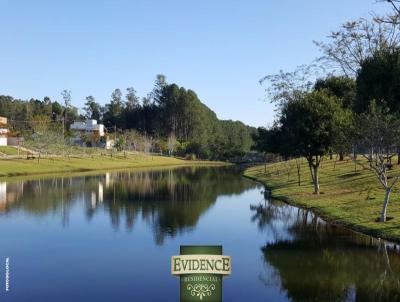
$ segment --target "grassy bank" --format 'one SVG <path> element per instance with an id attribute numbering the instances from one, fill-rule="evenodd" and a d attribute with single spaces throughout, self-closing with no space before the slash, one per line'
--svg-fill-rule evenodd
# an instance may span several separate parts
<path id="1" fill-rule="evenodd" d="M 354 171 L 354 163 L 349 159 L 339 161 L 324 159 L 320 171 L 320 182 L 322 195 L 312 195 L 313 189 L 309 169 L 304 159 L 301 165 L 301 185 L 298 186 L 297 168 L 294 161 L 283 162 L 264 166 L 258 166 L 250 168 L 245 171 L 245 176 L 265 184 L 271 191 L 273 197 L 295 205 L 311 209 L 328 220 L 334 221 L 361 232 L 395 241 L 400 242 L 400 185 L 393 191 L 388 208 L 388 221 L 384 223 L 375 221 L 379 216 L 384 196 L 384 191 L 371 171 L 361 166 L 367 162 L 358 161 L 357 172 Z M 400 167 L 395 166 L 391 174 L 400 175 Z"/>
<path id="2" fill-rule="evenodd" d="M 38 160 L 16 159 L 12 159 L 0 160 L 0 178 L 14 177 L 47 174 L 75 173 L 80 172 L 88 172 L 100 170 L 122 169 L 145 168 L 152 168 L 169 166 L 210 165 L 223 165 L 219 162 L 197 161 L 189 161 L 170 157 L 156 156 L 141 154 L 130 154 L 126 156 L 123 154 L 120 155 L 108 156 L 95 155 L 86 157 L 54 158 L 47 158 Z"/>

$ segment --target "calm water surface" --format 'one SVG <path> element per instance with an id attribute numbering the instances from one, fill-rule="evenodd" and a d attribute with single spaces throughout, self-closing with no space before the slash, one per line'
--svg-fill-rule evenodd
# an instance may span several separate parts
<path id="1" fill-rule="evenodd" d="M 400 250 L 398 246 L 354 233 L 326 223 L 311 213 L 267 198 L 262 186 L 244 178 L 237 168 L 183 168 L 136 172 L 112 172 L 94 176 L 70 177 L 24 181 L 0 182 L 0 301 L 108 301 L 178 301 L 179 281 L 170 275 L 170 256 L 179 253 L 179 246 L 191 244 L 223 245 L 224 253 L 233 257 L 233 274 L 224 280 L 224 301 L 400 301 Z M 9 256 L 10 291 L 5 293 L 5 260 Z"/>

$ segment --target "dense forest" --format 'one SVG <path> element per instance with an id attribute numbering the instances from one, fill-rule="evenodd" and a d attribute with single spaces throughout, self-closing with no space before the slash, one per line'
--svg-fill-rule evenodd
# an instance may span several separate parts
<path id="1" fill-rule="evenodd" d="M 0 95 L 0 116 L 7 117 L 13 132 L 21 134 L 28 139 L 36 133 L 49 132 L 59 133 L 63 122 L 65 129 L 66 137 L 71 136 L 70 125 L 75 121 L 81 121 L 87 119 L 95 119 L 104 124 L 109 135 L 118 137 L 118 147 L 122 149 L 132 146 L 138 146 L 139 141 L 143 142 L 143 151 L 157 152 L 211 159 L 231 159 L 235 157 L 242 156 L 249 151 L 253 143 L 252 137 L 256 130 L 239 121 L 225 120 L 219 120 L 214 112 L 201 102 L 193 90 L 183 88 L 175 84 L 168 84 L 164 75 L 157 75 L 153 90 L 145 97 L 139 97 L 133 87 L 127 88 L 125 94 L 119 89 L 114 90 L 108 103 L 103 106 L 92 96 L 87 96 L 83 114 L 79 114 L 78 108 L 72 106 L 71 91 L 65 90 L 61 93 L 62 101 L 56 101 L 46 97 L 42 100 L 33 99 L 27 100 L 14 99 L 10 96 Z"/>

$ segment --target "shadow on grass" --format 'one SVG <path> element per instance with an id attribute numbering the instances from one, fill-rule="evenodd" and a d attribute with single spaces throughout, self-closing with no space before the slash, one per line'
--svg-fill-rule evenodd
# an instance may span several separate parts
<path id="1" fill-rule="evenodd" d="M 342 179 L 346 179 L 361 175 L 361 173 L 359 172 L 355 172 L 357 173 L 349 173 L 341 175 L 338 176 L 338 178 Z"/>

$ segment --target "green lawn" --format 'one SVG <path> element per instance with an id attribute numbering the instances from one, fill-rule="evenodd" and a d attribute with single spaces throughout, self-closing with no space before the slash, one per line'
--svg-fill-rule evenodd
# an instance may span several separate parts
<path id="1" fill-rule="evenodd" d="M 161 167 L 165 166 L 200 165 L 220 165 L 225 164 L 220 162 L 196 161 L 190 161 L 169 157 L 147 155 L 143 154 L 127 155 L 119 154 L 112 157 L 108 156 L 95 155 L 91 157 L 80 157 L 60 158 L 62 157 L 40 159 L 40 162 L 36 159 L 0 159 L 0 178 L 8 177 L 25 176 L 40 174 L 45 174 L 87 172 L 99 170 L 122 169 Z"/>
<path id="2" fill-rule="evenodd" d="M 0 153 L 3 153 L 7 155 L 18 155 L 18 149 L 10 146 L 0 146 Z M 27 153 L 24 151 L 20 150 L 20 155 L 24 155 Z"/>
<path id="3" fill-rule="evenodd" d="M 400 185 L 392 193 L 388 209 L 388 221 L 384 223 L 374 221 L 379 215 L 384 196 L 384 191 L 373 173 L 366 168 L 362 168 L 361 164 L 367 165 L 365 161 L 358 161 L 357 172 L 354 174 L 354 164 L 349 158 L 342 162 L 333 160 L 323 159 L 320 171 L 320 187 L 322 194 L 318 195 L 312 194 L 313 188 L 308 166 L 304 160 L 301 166 L 301 174 L 302 184 L 298 187 L 296 166 L 294 161 L 284 162 L 269 165 L 265 166 L 258 166 L 250 168 L 245 171 L 245 176 L 259 181 L 266 185 L 272 192 L 272 197 L 284 200 L 289 203 L 312 209 L 327 219 L 339 222 L 356 230 L 376 236 L 393 240 L 400 242 Z M 400 167 L 395 166 L 391 174 L 400 175 Z M 393 162 L 397 162 L 396 158 Z"/>

